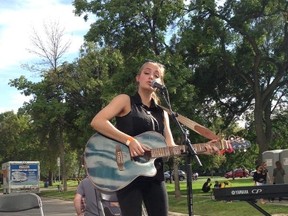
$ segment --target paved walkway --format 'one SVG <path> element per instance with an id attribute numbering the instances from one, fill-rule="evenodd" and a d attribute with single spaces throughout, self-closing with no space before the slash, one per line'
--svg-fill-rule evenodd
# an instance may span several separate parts
<path id="1" fill-rule="evenodd" d="M 73 201 L 66 201 L 58 199 L 54 199 L 50 198 L 42 197 L 43 206 L 44 214 L 46 216 L 76 216 L 73 204 Z M 8 213 L 10 214 L 4 213 L 0 213 L 0 216 L 24 216 L 22 215 L 29 216 L 34 216 L 39 215 L 39 210 L 37 209 L 33 209 L 35 210 L 30 210 L 29 213 L 25 214 L 21 213 Z M 279 203 L 278 201 L 274 201 L 273 205 L 286 205 L 288 208 L 288 201 L 286 200 Z M 188 214 L 184 214 L 173 212 L 169 212 L 169 216 L 188 216 Z M 288 215 L 280 214 L 273 214 L 273 216 L 286 216 Z M 268 206 L 271 203 L 267 203 Z"/>
<path id="2" fill-rule="evenodd" d="M 74 216 L 76 215 L 73 203 L 73 201 L 64 201 L 64 200 L 41 197 L 43 206 L 43 211 L 45 216 Z M 19 213 L 20 212 L 12 213 L 0 213 L 0 216 L 24 216 L 22 215 L 29 216 L 39 216 L 39 209 L 32 209 L 34 210 L 29 210 L 24 213 L 23 212 Z M 186 216 L 188 215 L 178 213 L 170 212 L 169 211 L 169 216 Z"/>
<path id="3" fill-rule="evenodd" d="M 44 212 L 45 216 L 71 216 L 76 215 L 75 212 L 74 208 L 73 203 L 72 201 L 67 201 L 56 199 L 42 198 Z M 173 212 L 169 212 L 169 216 L 188 216 L 188 214 L 184 214 Z"/>
<path id="4" fill-rule="evenodd" d="M 74 208 L 73 203 L 72 201 L 62 201 L 64 200 L 45 198 L 46 197 L 42 198 L 43 205 L 45 216 L 72 216 L 76 215 L 75 212 Z M 275 201 L 272 203 L 266 203 L 266 205 L 274 204 L 275 205 L 284 205 L 288 207 L 288 200 L 284 200 L 280 202 L 276 201 Z M 169 216 L 188 216 L 188 214 L 185 214 L 173 212 L 169 212 Z M 273 214 L 273 216 L 288 216 L 287 214 Z M 18 214 L 14 215 L 16 216 Z"/>
<path id="5" fill-rule="evenodd" d="M 73 203 L 73 201 L 66 201 L 57 199 L 43 198 L 45 197 L 41 198 L 43 203 L 44 215 L 47 216 L 72 216 L 76 215 Z"/>

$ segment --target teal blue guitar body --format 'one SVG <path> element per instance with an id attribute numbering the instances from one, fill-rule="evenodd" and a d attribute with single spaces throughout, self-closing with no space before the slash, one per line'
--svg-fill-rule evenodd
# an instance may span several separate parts
<path id="1" fill-rule="evenodd" d="M 186 152 L 186 146 L 182 145 L 170 147 L 167 147 L 164 138 L 160 133 L 150 131 L 141 134 L 135 137 L 140 143 L 149 147 L 150 151 L 145 152 L 144 156 L 133 158 L 131 157 L 129 147 L 119 142 L 106 137 L 98 133 L 96 133 L 88 140 L 85 151 L 85 158 L 84 156 L 86 170 L 90 179 L 98 189 L 109 192 L 113 192 L 122 189 L 132 182 L 133 180 L 139 176 L 153 177 L 156 173 L 156 169 L 154 165 L 155 158 L 180 155 Z M 238 137 L 233 137 L 233 139 L 227 141 L 223 140 L 217 140 L 209 144 L 210 147 L 215 147 L 224 154 L 226 152 L 231 153 L 237 150 L 245 150 L 251 146 L 250 142 Z M 196 144 L 191 144 L 198 154 L 205 153 L 207 150 L 207 143 L 200 143 Z"/>
<path id="2" fill-rule="evenodd" d="M 88 140 L 85 151 L 85 166 L 90 179 L 98 189 L 105 191 L 111 192 L 119 190 L 126 186 L 139 176 L 146 176 L 151 177 L 156 174 L 156 169 L 154 165 L 155 158 L 151 159 L 150 155 L 144 155 L 143 157 L 131 158 L 129 147 L 119 142 L 106 137 L 98 133 L 96 133 Z M 148 146 L 152 149 L 156 148 L 167 147 L 164 137 L 160 134 L 156 132 L 145 132 L 135 137 L 139 142 Z"/>

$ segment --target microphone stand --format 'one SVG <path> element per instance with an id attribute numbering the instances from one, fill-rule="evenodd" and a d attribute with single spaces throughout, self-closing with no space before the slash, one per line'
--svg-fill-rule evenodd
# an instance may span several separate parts
<path id="1" fill-rule="evenodd" d="M 184 143 L 187 147 L 188 150 L 186 156 L 186 160 L 185 164 L 186 170 L 186 177 L 187 177 L 186 181 L 187 185 L 187 199 L 189 216 L 193 216 L 193 206 L 192 177 L 192 165 L 191 163 L 193 155 L 200 166 L 202 166 L 202 164 L 199 158 L 188 137 L 189 133 L 188 129 L 184 129 L 180 123 L 177 118 L 177 113 L 174 113 L 172 110 L 168 92 L 166 87 L 164 86 L 161 88 L 159 88 L 160 92 L 164 99 L 167 105 L 173 119 L 176 123 L 180 130 L 184 138 Z"/>

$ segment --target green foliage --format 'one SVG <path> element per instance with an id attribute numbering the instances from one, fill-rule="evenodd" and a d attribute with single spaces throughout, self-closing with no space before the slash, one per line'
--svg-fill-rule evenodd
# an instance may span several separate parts
<path id="1" fill-rule="evenodd" d="M 84 2 L 81 0 L 75 0 L 73 3 L 76 9 L 75 14 L 80 16 L 81 15 L 86 14 L 85 19 L 87 19 L 89 13 L 95 14 L 98 18 L 84 38 L 88 41 L 93 41 L 101 45 L 119 49 L 126 59 L 138 55 L 146 56 L 150 53 L 154 54 L 158 56 L 166 49 L 165 38 L 165 33 L 169 33 L 168 31 L 172 30 L 177 23 L 179 17 L 182 17 L 184 6 L 183 1 L 144 1 L 116 0 L 108 2 L 96 1 L 88 2 Z"/>
<path id="2" fill-rule="evenodd" d="M 39 160 L 39 151 L 41 147 L 39 142 L 35 138 L 35 133 L 32 126 L 30 122 L 31 120 L 29 116 L 19 114 L 15 114 L 11 111 L 12 112 L 7 112 L 0 114 L 0 146 L 1 150 L 0 163 L 1 163 L 13 160 L 27 160 L 25 161 L 34 160 Z"/>
<path id="3" fill-rule="evenodd" d="M 280 114 L 280 113 L 274 117 L 273 122 L 273 126 L 274 124 L 273 131 L 273 141 L 270 148 L 273 149 L 288 149 L 287 138 L 288 140 L 288 135 L 287 130 L 283 130 L 285 127 L 286 129 L 288 125 L 287 112 L 287 111 Z"/>
<path id="4" fill-rule="evenodd" d="M 226 1 L 223 7 L 218 7 L 211 1 L 197 1 L 190 4 L 191 13 L 188 20 L 182 24 L 179 33 L 179 41 L 176 46 L 178 51 L 184 56 L 186 64 L 190 64 L 193 69 L 193 78 L 191 82 L 195 87 L 198 97 L 196 100 L 209 109 L 202 109 L 200 114 L 215 120 L 220 115 L 224 123 L 218 128 L 222 131 L 238 120 L 241 114 L 254 110 L 254 118 L 255 122 L 254 126 L 257 132 L 257 144 L 259 144 L 260 152 L 267 150 L 272 139 L 271 134 L 271 114 L 275 109 L 271 106 L 279 107 L 280 103 L 285 102 L 279 99 L 286 93 L 282 94 L 286 84 L 281 79 L 287 80 L 287 75 L 284 71 L 282 66 L 287 64 L 287 53 L 281 48 L 287 44 L 286 30 L 287 20 L 287 2 L 283 1 L 271 2 L 273 1 Z M 274 103 L 270 103 L 273 99 Z"/>
<path id="5" fill-rule="evenodd" d="M 252 169 L 264 150 L 278 148 L 286 148 L 286 128 L 287 115 L 282 113 L 287 110 L 287 75 L 286 71 L 287 59 L 287 2 L 283 0 L 277 1 L 226 1 L 220 8 L 213 0 L 184 2 L 179 0 L 155 1 L 130 1 L 126 0 L 104 1 L 94 1 L 74 0 L 75 14 L 79 16 L 83 15 L 86 20 L 92 16 L 98 17 L 85 36 L 86 41 L 81 48 L 79 58 L 70 63 L 66 62 L 57 66 L 56 70 L 48 69 L 42 74 L 42 81 L 33 83 L 22 76 L 17 79 L 11 80 L 10 84 L 27 96 L 33 96 L 30 102 L 24 104 L 17 115 L 4 113 L 1 122 L 1 159 L 5 160 L 17 155 L 17 158 L 36 158 L 40 155 L 46 173 L 57 170 L 55 162 L 60 150 L 65 152 L 66 162 L 71 160 L 71 167 L 67 166 L 69 174 L 74 174 L 81 165 L 80 158 L 84 150 L 86 142 L 93 132 L 90 123 L 93 116 L 117 94 L 122 93 L 132 94 L 136 91 L 135 77 L 141 65 L 147 58 L 163 63 L 166 70 L 165 83 L 169 91 L 169 96 L 173 110 L 209 128 L 225 138 L 231 135 L 237 135 L 245 138 L 251 142 L 252 146 L 246 153 L 240 152 L 222 157 L 201 155 L 202 168 L 193 160 L 193 171 L 227 170 L 242 166 Z M 181 143 L 183 136 L 177 125 L 171 120 L 172 131 L 175 139 Z M 189 137 L 192 143 L 207 142 L 205 138 L 191 131 Z M 236 123 L 242 116 L 246 121 L 245 128 L 239 128 Z M 182 157 L 178 165 L 185 165 Z M 162 105 L 166 105 L 162 97 Z"/>
<path id="6" fill-rule="evenodd" d="M 37 134 L 38 141 L 42 145 L 39 151 L 45 155 L 43 157 L 45 170 L 42 175 L 48 175 L 48 171 L 57 171 L 56 160 L 62 149 L 65 153 L 65 161 L 71 161 L 65 165 L 66 173 L 70 175 L 77 173 L 77 167 L 81 167 L 81 164 L 76 165 L 74 161 L 78 160 L 83 153 L 85 144 L 90 136 L 92 135 L 93 131 L 89 124 L 93 117 L 112 97 L 115 94 L 113 90 L 113 83 L 109 78 L 120 71 L 123 63 L 122 58 L 120 53 L 114 50 L 108 49 L 99 49 L 92 44 L 86 44 L 81 51 L 81 58 L 72 64 L 65 63 L 58 67 L 56 71 L 51 70 L 44 74 L 41 82 L 37 83 L 32 83 L 28 81 L 23 77 L 11 81 L 11 85 L 16 87 L 27 95 L 32 95 L 33 99 L 22 108 L 22 113 L 27 113 L 31 116 L 33 128 Z M 74 154 L 76 149 L 77 155 L 72 155 Z M 62 142 L 64 147 L 60 147 Z"/>

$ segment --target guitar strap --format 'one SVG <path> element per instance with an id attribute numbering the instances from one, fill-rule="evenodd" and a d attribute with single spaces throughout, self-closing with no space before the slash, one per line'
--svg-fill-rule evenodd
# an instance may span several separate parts
<path id="1" fill-rule="evenodd" d="M 194 121 L 193 121 L 186 117 L 177 113 L 174 113 L 174 116 L 175 114 L 177 120 L 184 125 L 202 136 L 211 140 L 215 140 L 214 139 L 218 140 L 220 138 L 216 134 L 207 128 L 201 125 Z M 167 108 L 163 106 L 159 105 L 156 105 L 162 108 L 163 110 L 167 111 L 169 115 L 172 115 L 171 111 Z"/>

